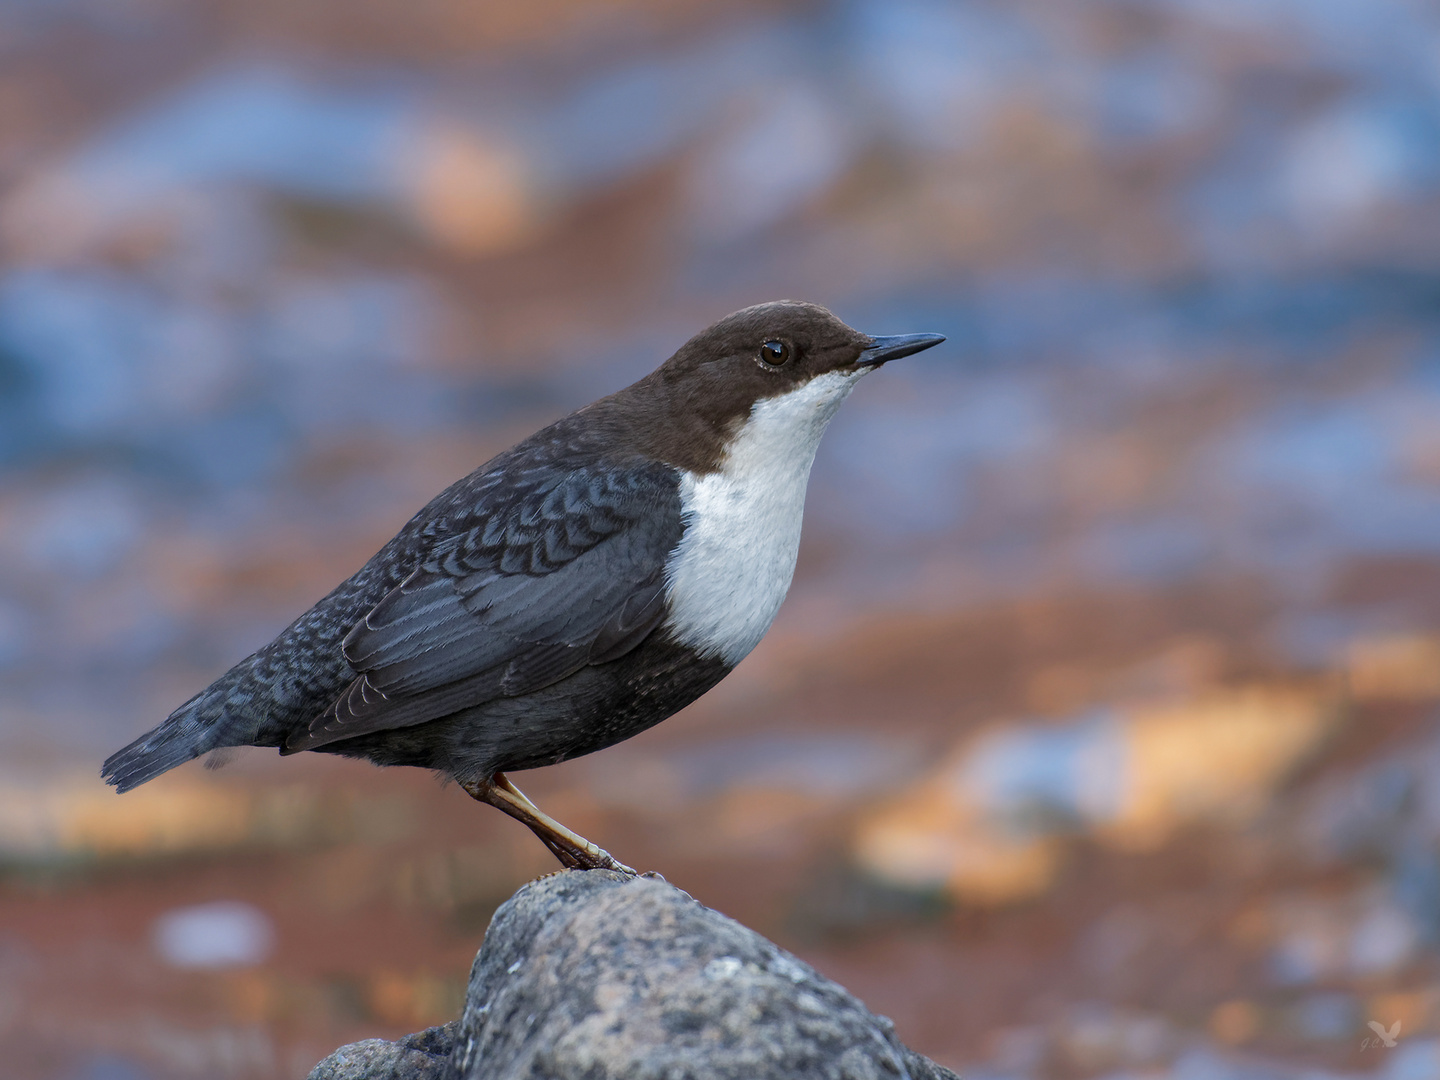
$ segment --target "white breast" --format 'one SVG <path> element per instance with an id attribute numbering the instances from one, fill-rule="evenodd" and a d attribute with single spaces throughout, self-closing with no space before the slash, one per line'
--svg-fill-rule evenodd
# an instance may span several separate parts
<path id="1" fill-rule="evenodd" d="M 785 395 L 758 401 L 737 435 L 718 473 L 683 475 L 681 493 L 686 531 L 666 566 L 671 630 L 679 641 L 702 653 L 736 664 L 754 648 L 770 626 L 791 584 L 799 544 L 805 492 L 816 449 L 826 427 L 864 369 L 852 374 L 828 373 Z"/>

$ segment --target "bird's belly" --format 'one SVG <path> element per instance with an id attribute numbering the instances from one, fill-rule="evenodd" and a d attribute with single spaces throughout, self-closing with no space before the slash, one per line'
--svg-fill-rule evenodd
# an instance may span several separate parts
<path id="1" fill-rule="evenodd" d="M 511 733 L 504 733 L 504 716 L 501 710 L 487 710 L 486 727 L 498 736 L 499 768 L 516 770 L 550 765 L 612 746 L 657 724 L 705 694 L 732 669 L 718 658 L 699 658 L 694 651 L 658 633 L 631 654 L 609 663 L 587 668 L 554 687 L 517 701 L 532 723 L 513 725 Z M 533 723 L 540 710 L 546 715 L 544 723 Z"/>

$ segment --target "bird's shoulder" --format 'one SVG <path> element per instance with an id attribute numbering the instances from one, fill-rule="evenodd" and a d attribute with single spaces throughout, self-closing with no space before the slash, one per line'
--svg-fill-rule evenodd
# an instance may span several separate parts
<path id="1" fill-rule="evenodd" d="M 431 501 L 407 526 L 413 567 L 428 574 L 462 578 L 481 571 L 534 575 L 548 574 L 614 535 L 653 527 L 669 534 L 679 522 L 681 511 L 681 472 L 672 466 L 605 442 L 571 424 L 558 423 L 519 444 L 462 479 Z"/>

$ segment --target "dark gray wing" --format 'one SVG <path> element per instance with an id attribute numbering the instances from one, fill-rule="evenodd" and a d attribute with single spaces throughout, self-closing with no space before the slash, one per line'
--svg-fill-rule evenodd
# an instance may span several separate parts
<path id="1" fill-rule="evenodd" d="M 493 498 L 462 523 L 470 527 L 435 542 L 417 569 L 358 622 L 343 641 L 344 656 L 357 674 L 332 707 L 286 743 L 288 753 L 372 732 L 418 724 L 503 696 L 520 696 L 556 682 L 586 666 L 618 658 L 638 645 L 664 618 L 664 563 L 683 533 L 677 472 L 667 466 L 648 464 L 625 469 L 601 468 L 531 473 L 503 499 Z"/>

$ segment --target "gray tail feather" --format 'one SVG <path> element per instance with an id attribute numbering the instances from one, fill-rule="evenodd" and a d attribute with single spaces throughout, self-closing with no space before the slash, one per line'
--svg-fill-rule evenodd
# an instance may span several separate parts
<path id="1" fill-rule="evenodd" d="M 177 766 L 200 756 L 221 742 L 222 725 L 206 722 L 199 716 L 202 694 L 183 705 L 163 723 L 106 759 L 101 770 L 101 778 L 123 793 Z"/>

